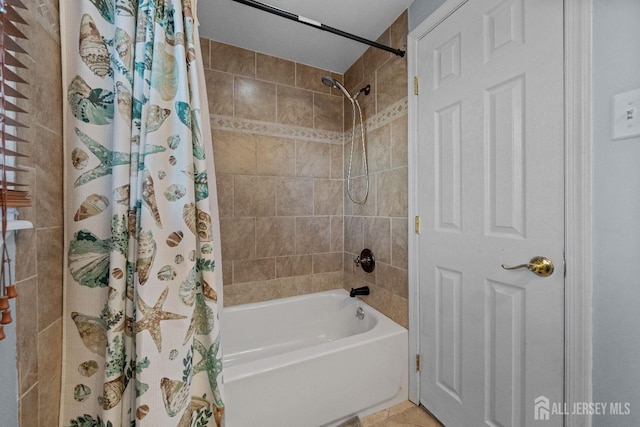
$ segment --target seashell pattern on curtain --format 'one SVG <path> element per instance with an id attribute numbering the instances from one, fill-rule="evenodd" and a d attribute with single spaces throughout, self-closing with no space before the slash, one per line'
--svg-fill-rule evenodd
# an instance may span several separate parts
<path id="1" fill-rule="evenodd" d="M 63 34 L 63 78 L 68 96 L 65 108 L 65 225 L 66 253 L 62 406 L 60 424 L 66 426 L 223 426 L 224 406 L 222 398 L 219 312 L 222 306 L 221 275 L 216 263 L 220 258 L 219 225 L 207 103 L 196 22 L 196 0 L 66 0 L 60 3 Z"/>

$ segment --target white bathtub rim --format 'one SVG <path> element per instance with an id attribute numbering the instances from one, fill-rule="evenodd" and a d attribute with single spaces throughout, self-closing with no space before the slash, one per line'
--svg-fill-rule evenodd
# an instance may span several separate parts
<path id="1" fill-rule="evenodd" d="M 359 298 L 355 297 L 354 298 L 350 297 L 348 291 L 342 288 L 337 288 L 331 290 L 299 295 L 292 296 L 257 302 L 241 304 L 225 307 L 222 312 L 221 319 L 224 318 L 224 312 L 232 312 L 250 310 L 256 308 L 268 307 L 286 304 L 292 301 L 296 301 L 312 299 L 319 296 L 327 296 L 341 299 L 344 297 L 348 297 L 344 300 L 348 303 L 362 303 L 368 306 L 364 301 Z"/>
<path id="2" fill-rule="evenodd" d="M 406 329 L 360 299 L 346 299 L 347 303 L 364 308 L 365 315 L 374 316 L 375 323 L 372 329 L 336 340 L 298 349 L 282 354 L 273 355 L 227 367 L 223 367 L 223 381 L 227 383 L 262 373 L 292 365 L 346 349 L 370 343 L 397 335 L 404 335 L 404 340 L 408 341 L 408 333 Z M 341 289 L 320 292 L 284 298 L 262 302 L 244 304 L 224 309 L 234 312 L 263 307 L 270 307 L 320 296 L 328 296 L 336 298 L 351 298 L 346 290 Z M 222 341 L 222 350 L 224 359 L 224 335 Z"/>

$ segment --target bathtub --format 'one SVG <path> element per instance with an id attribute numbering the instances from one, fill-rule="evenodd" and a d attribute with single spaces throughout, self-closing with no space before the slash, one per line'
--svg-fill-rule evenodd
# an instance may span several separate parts
<path id="1" fill-rule="evenodd" d="M 306 427 L 333 426 L 356 414 L 363 416 L 407 400 L 408 394 L 408 331 L 357 298 L 350 298 L 347 292 L 342 289 L 225 308 L 222 316 L 223 372 L 227 427 Z M 365 316 L 361 319 L 356 316 L 358 308 L 362 308 Z"/>

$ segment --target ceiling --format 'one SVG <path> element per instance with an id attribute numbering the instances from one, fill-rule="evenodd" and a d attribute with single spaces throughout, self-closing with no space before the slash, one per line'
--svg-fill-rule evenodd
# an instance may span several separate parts
<path id="1" fill-rule="evenodd" d="M 198 4 L 199 33 L 202 37 L 343 74 L 364 52 L 368 46 L 355 41 L 230 0 L 201 0 Z M 264 0 L 271 6 L 320 22 L 325 25 L 375 41 L 414 0 Z"/>

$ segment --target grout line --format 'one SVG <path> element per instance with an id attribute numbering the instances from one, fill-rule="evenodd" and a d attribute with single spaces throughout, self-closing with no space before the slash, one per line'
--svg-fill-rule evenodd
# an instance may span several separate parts
<path id="1" fill-rule="evenodd" d="M 17 279 L 16 284 L 17 286 L 24 282 L 31 280 L 38 277 L 37 273 L 25 278 L 22 278 L 18 281 Z"/>
<path id="2" fill-rule="evenodd" d="M 236 117 L 236 107 L 235 102 L 236 98 L 235 94 L 236 84 L 236 75 L 231 73 L 232 77 L 232 101 L 231 99 L 232 107 L 232 117 Z M 210 116 L 210 123 L 211 121 L 211 114 Z"/>
<path id="3" fill-rule="evenodd" d="M 40 227 L 36 227 L 32 230 L 39 231 L 45 231 L 49 230 L 62 229 L 63 227 L 63 225 L 56 225 L 52 226 Z M 24 230 L 19 230 L 22 231 Z"/>
<path id="4" fill-rule="evenodd" d="M 254 51 L 254 78 L 256 78 L 257 80 L 258 72 L 258 52 Z"/>
<path id="5" fill-rule="evenodd" d="M 37 386 L 39 385 L 39 381 L 35 381 L 33 385 L 26 391 L 19 396 L 20 401 L 22 399 Z"/>
<path id="6" fill-rule="evenodd" d="M 257 217 L 255 217 L 253 218 L 254 226 L 254 250 L 253 255 L 251 259 L 255 259 L 257 256 L 257 247 L 258 243 L 257 228 Z"/>

